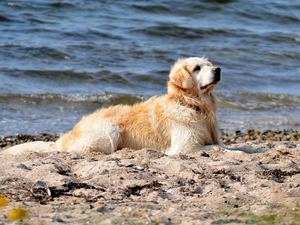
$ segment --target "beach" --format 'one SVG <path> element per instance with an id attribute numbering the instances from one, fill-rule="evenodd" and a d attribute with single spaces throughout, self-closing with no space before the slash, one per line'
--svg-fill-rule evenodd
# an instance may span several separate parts
<path id="1" fill-rule="evenodd" d="M 26 215 L 22 220 L 24 224 L 174 224 L 247 224 L 251 223 L 268 224 L 298 224 L 300 216 L 300 141 L 281 141 L 256 139 L 227 145 L 229 147 L 244 146 L 256 148 L 270 148 L 264 153 L 247 154 L 243 153 L 218 151 L 173 155 L 169 156 L 151 149 L 134 150 L 130 149 L 122 149 L 110 155 L 99 153 L 80 154 L 60 152 L 50 153 L 29 153 L 17 155 L 0 155 L 0 174 L 1 192 L 9 204 L 1 208 L 0 223 L 14 224 L 10 215 L 12 210 L 20 209 L 24 210 Z M 58 137 L 43 134 L 47 141 Z M 21 141 L 26 139 L 18 137 Z M 223 143 L 227 142 L 224 137 Z"/>
<path id="2" fill-rule="evenodd" d="M 23 1 L 1 1 L 0 12 L 0 113 L 0 224 L 156 224 L 300 224 L 300 72 L 299 68 L 300 54 L 300 7 L 298 2 L 284 1 L 193 0 L 111 1 L 87 0 L 60 1 L 27 0 Z M 266 152 L 250 154 L 220 151 L 201 152 L 190 154 L 166 155 L 153 149 L 122 149 L 108 156 L 100 153 L 79 154 L 62 152 L 46 153 L 26 153 L 18 155 L 2 155 L 1 151 L 14 145 L 34 141 L 56 141 L 62 133 L 70 131 L 81 118 L 103 108 L 119 104 L 132 105 L 167 93 L 166 85 L 172 65 L 178 60 L 190 57 L 205 57 L 216 67 L 221 68 L 221 81 L 214 90 L 217 100 L 217 116 L 220 127 L 221 145 L 228 147 L 244 146 L 270 149 Z"/>

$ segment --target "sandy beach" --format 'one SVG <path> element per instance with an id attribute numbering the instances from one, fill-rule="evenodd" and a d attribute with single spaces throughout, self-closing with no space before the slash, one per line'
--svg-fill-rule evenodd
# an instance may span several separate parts
<path id="1" fill-rule="evenodd" d="M 6 199 L 7 204 L 1 207 L 0 222 L 4 224 L 19 224 L 18 216 L 14 222 L 11 213 L 13 209 L 23 209 L 26 215 L 22 220 L 22 224 L 202 224 L 300 224 L 300 141 L 282 141 L 258 140 L 248 141 L 242 143 L 226 145 L 230 147 L 243 146 L 258 148 L 270 148 L 268 152 L 251 154 L 228 152 L 204 152 L 195 154 L 177 155 L 169 156 L 151 149 L 144 149 L 137 151 L 130 149 L 124 149 L 109 155 L 98 153 L 89 154 L 53 153 L 28 153 L 15 156 L 9 155 L 0 155 L 0 178 L 2 199 Z"/>

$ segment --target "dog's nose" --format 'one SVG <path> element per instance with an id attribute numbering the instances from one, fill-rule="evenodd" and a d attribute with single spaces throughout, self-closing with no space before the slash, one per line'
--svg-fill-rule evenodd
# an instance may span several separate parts
<path id="1" fill-rule="evenodd" d="M 214 73 L 215 75 L 219 75 L 220 77 L 221 72 L 221 68 L 218 67 L 214 69 Z"/>
<path id="2" fill-rule="evenodd" d="M 219 82 L 221 79 L 221 68 L 218 67 L 214 69 L 214 80 L 215 82 Z"/>

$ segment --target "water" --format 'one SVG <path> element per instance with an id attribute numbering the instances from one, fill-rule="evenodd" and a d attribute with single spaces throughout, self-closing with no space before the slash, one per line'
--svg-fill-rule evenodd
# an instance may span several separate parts
<path id="1" fill-rule="evenodd" d="M 5 1 L 1 0 L 0 7 L 0 135 L 48 132 L 58 134 L 70 130 L 82 116 L 90 113 L 99 108 L 120 103 L 132 103 L 147 99 L 151 96 L 165 94 L 169 68 L 179 58 L 194 56 L 207 56 L 213 64 L 222 68 L 222 81 L 215 90 L 219 101 L 218 115 L 222 129 L 228 131 L 253 129 L 296 129 L 300 128 L 300 7 L 297 1 L 280 0 L 274 1 L 208 0 L 196 1 L 162 0 L 144 1 L 56 0 L 45 1 L 41 0 Z"/>

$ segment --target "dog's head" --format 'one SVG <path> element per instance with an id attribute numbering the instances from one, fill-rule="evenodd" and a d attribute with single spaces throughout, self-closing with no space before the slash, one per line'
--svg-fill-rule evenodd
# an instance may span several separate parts
<path id="1" fill-rule="evenodd" d="M 182 89 L 196 89 L 199 96 L 201 95 L 210 93 L 221 80 L 221 70 L 219 67 L 215 67 L 205 58 L 193 57 L 179 60 L 175 63 L 171 69 L 169 77 L 170 77 L 170 82 L 175 85 Z"/>

